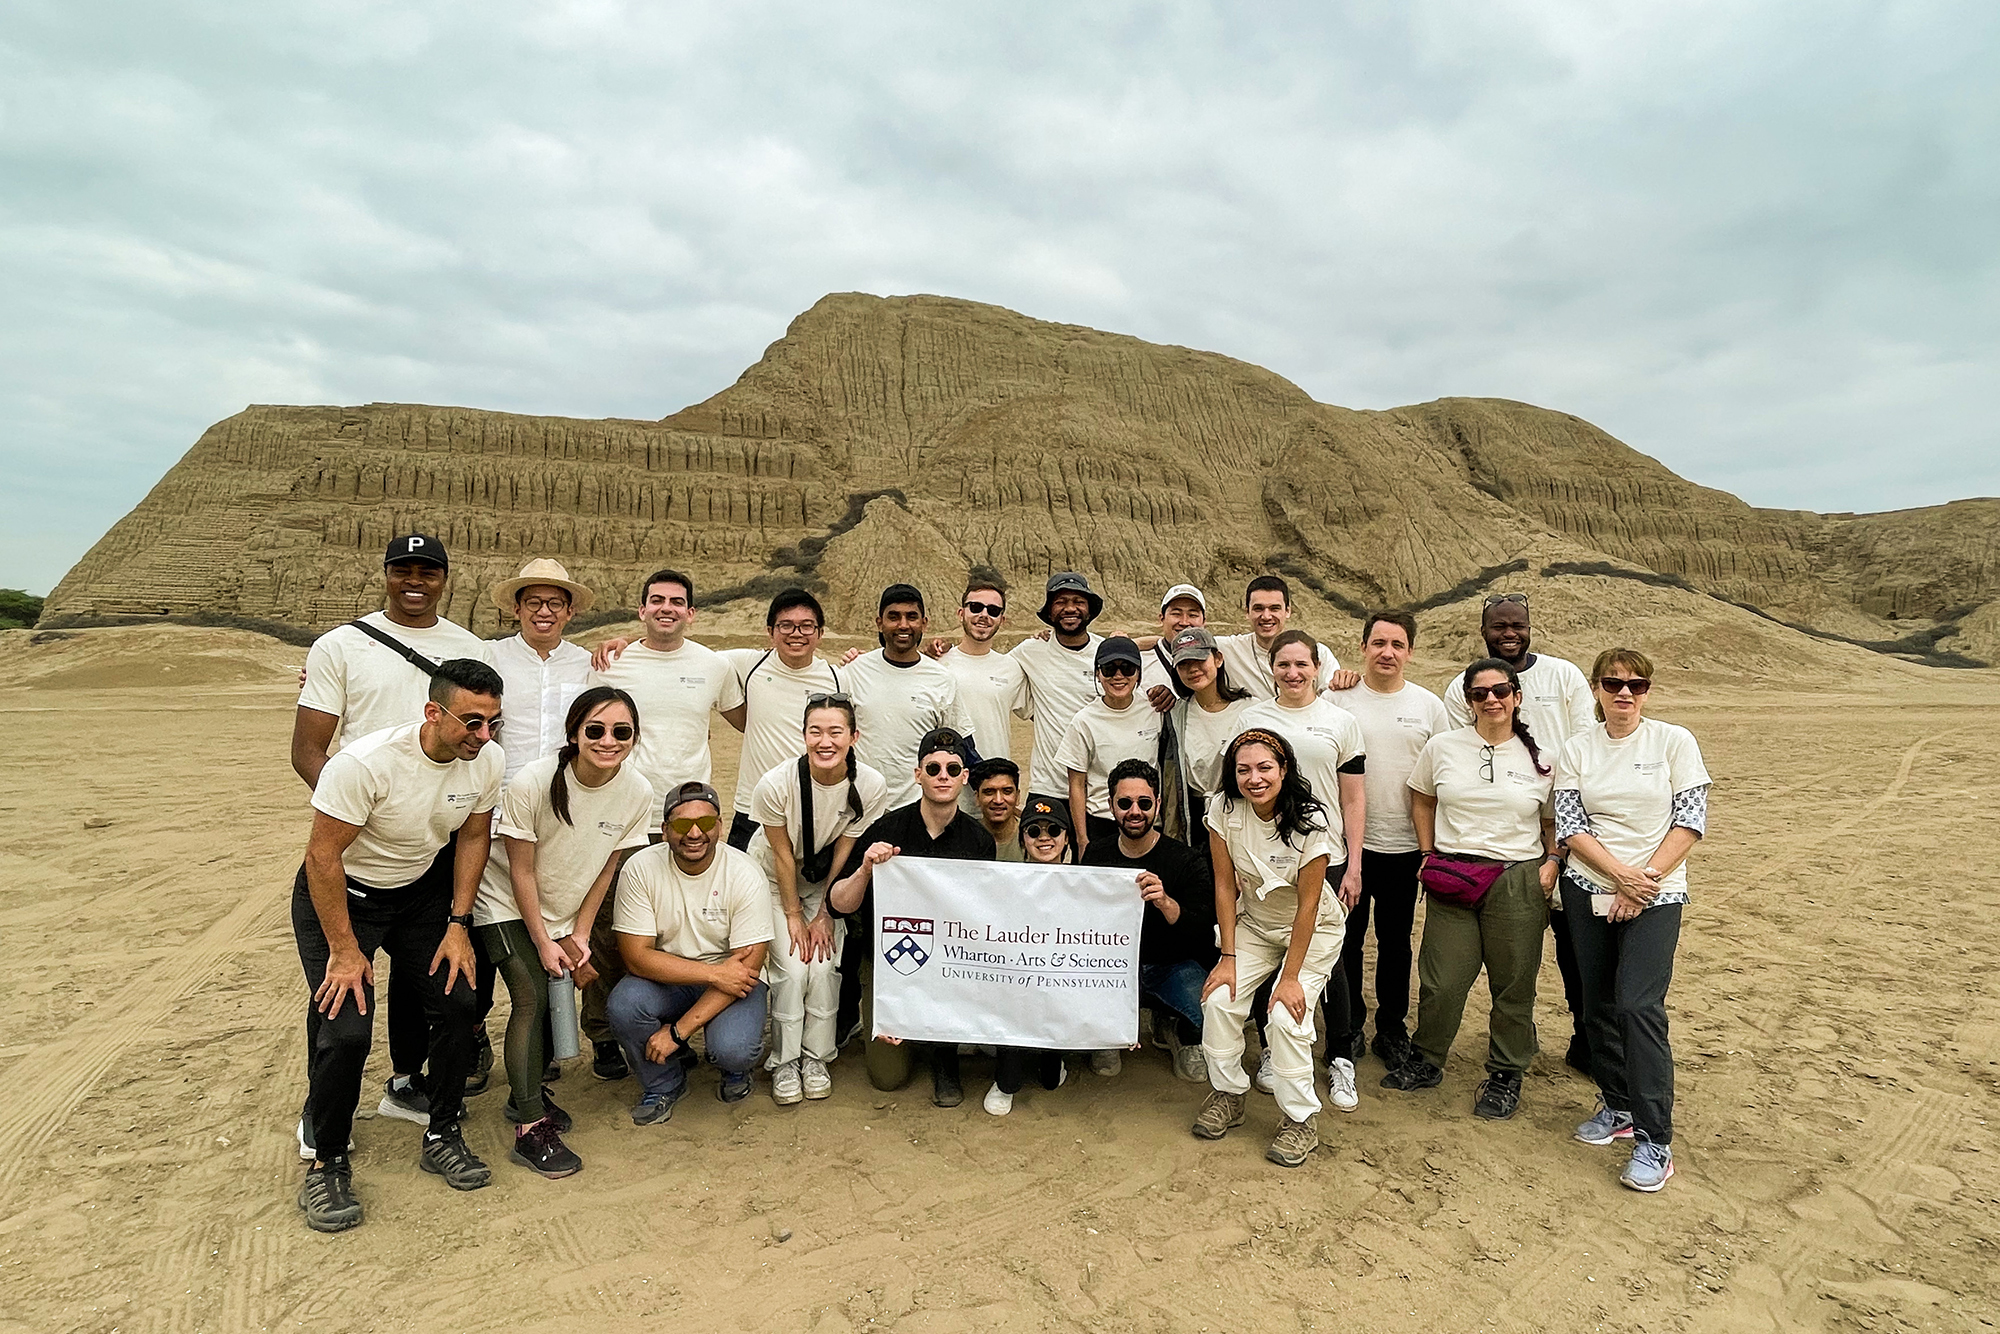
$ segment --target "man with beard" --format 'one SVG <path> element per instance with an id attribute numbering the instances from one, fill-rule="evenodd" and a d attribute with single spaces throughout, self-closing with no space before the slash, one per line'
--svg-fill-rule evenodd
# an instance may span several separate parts
<path id="1" fill-rule="evenodd" d="M 1486 597 L 1479 628 L 1489 656 L 1507 662 L 1519 676 L 1521 687 L 1520 715 L 1545 756 L 1559 756 L 1567 739 L 1595 725 L 1594 701 L 1591 687 L 1581 670 L 1567 660 L 1532 652 L 1528 595 L 1522 593 L 1502 593 Z M 1561 919 L 1552 915 L 1550 924 L 1555 940 L 1555 953 L 1573 1023 L 1573 1035 L 1564 1061 L 1585 1074 L 1590 1068 L 1579 971 L 1570 934 Z M 1447 714 L 1454 727 L 1470 726 L 1473 720 L 1461 672 L 1441 692 Z M 1560 909 L 1562 900 L 1558 896 L 1550 906 Z"/>
<path id="2" fill-rule="evenodd" d="M 1087 629 L 1102 611 L 1103 600 L 1079 573 L 1064 571 L 1050 576 L 1045 587 L 1045 600 L 1038 616 L 1053 631 L 1050 639 L 1029 638 L 1008 654 L 1021 667 L 1026 678 L 1034 728 L 1034 740 L 1028 787 L 1031 795 L 1046 797 L 1067 808 L 1068 770 L 1057 758 L 1061 741 L 1078 711 L 1095 697 L 1095 654 L 1100 638 Z"/>
<path id="3" fill-rule="evenodd" d="M 968 764 L 975 758 L 973 724 L 960 700 L 956 679 L 948 669 L 922 652 L 927 619 L 922 592 L 908 584 L 894 584 L 884 590 L 878 603 L 877 628 L 882 647 L 854 659 L 843 671 L 856 712 L 858 737 L 854 750 L 860 761 L 882 773 L 888 785 L 887 798 L 890 810 L 916 801 L 918 783 L 909 758 L 920 738 L 940 728 L 957 732 L 967 744 L 961 760 Z"/>

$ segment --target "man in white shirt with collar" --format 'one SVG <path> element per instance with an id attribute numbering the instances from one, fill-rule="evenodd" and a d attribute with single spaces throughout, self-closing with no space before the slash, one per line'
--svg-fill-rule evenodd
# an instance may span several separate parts
<path id="1" fill-rule="evenodd" d="M 593 591 L 571 579 L 565 567 L 553 559 L 539 558 L 524 565 L 516 577 L 498 582 L 490 590 L 490 599 L 503 616 L 517 618 L 519 633 L 491 644 L 491 661 L 505 683 L 508 704 L 505 777 L 510 780 L 526 764 L 556 752 L 567 742 L 563 730 L 569 706 L 587 685 L 590 671 L 590 653 L 562 637 L 573 616 L 588 612 L 594 604 Z"/>

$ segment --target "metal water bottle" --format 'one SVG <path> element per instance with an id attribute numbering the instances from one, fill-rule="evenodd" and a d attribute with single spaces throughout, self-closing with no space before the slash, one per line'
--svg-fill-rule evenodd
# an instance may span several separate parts
<path id="1" fill-rule="evenodd" d="M 575 985 L 571 975 L 566 971 L 562 976 L 548 979 L 549 1014 L 552 1044 L 550 1056 L 555 1060 L 566 1060 L 579 1055 L 578 1022 Z"/>

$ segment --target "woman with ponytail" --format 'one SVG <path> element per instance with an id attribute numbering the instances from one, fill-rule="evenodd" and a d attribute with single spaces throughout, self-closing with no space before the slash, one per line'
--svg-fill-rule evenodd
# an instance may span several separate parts
<path id="1" fill-rule="evenodd" d="M 772 767 L 754 786 L 749 810 L 758 827 L 747 848 L 772 884 L 776 934 L 766 955 L 763 975 L 769 988 L 771 1050 L 767 1059 L 774 1101 L 785 1106 L 830 1096 L 832 1081 L 825 1065 L 836 1056 L 836 1024 L 840 982 L 838 966 L 845 931 L 825 900 L 833 871 L 845 864 L 857 837 L 887 809 L 887 783 L 877 770 L 859 762 L 853 749 L 858 738 L 853 702 L 843 693 L 810 695 L 803 714 L 804 756 Z"/>
<path id="2" fill-rule="evenodd" d="M 1381 1086 L 1408 1092 L 1437 1086 L 1461 1021 L 1467 996 L 1483 965 L 1491 994 L 1487 1075 L 1475 1094 L 1474 1114 L 1486 1119 L 1507 1119 L 1518 1109 L 1524 1074 L 1537 1047 L 1533 1012 L 1550 896 L 1556 888 L 1559 858 L 1553 820 L 1551 767 L 1521 714 L 1520 679 L 1513 667 L 1496 657 L 1473 662 L 1461 680 L 1474 725 L 1432 735 L 1420 753 L 1409 779 L 1412 818 L 1423 861 L 1418 877 L 1428 899 L 1418 962 L 1420 990 L 1417 1030 L 1406 1060 L 1383 1079 Z"/>
<path id="3" fill-rule="evenodd" d="M 496 837 L 473 910 L 480 945 L 506 983 L 512 1007 L 505 1040 L 505 1067 L 511 1091 L 505 1114 L 518 1126 L 510 1160 L 550 1178 L 566 1177 L 581 1169 L 582 1161 L 559 1138 L 571 1128 L 571 1118 L 548 1098 L 542 1082 L 547 1068 L 548 979 L 570 973 L 581 987 L 596 977 L 589 941 L 592 926 L 617 871 L 620 850 L 644 846 L 654 801 L 650 785 L 627 763 L 638 737 L 638 710 L 629 693 L 609 686 L 594 686 L 577 695 L 565 718 L 566 743 L 558 752 L 526 764 L 508 781 L 494 826 Z"/>

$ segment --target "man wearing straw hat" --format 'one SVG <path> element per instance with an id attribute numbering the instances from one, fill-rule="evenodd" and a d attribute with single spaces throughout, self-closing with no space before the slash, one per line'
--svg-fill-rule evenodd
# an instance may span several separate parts
<path id="1" fill-rule="evenodd" d="M 537 558 L 524 565 L 517 576 L 494 583 L 488 596 L 503 617 L 518 620 L 519 634 L 491 644 L 491 661 L 506 685 L 508 728 L 504 748 L 508 781 L 526 764 L 558 751 L 566 740 L 562 731 L 568 707 L 586 686 L 591 664 L 589 651 L 563 640 L 563 632 L 573 616 L 589 611 L 595 602 L 592 590 L 572 580 L 564 566 L 552 558 Z"/>

